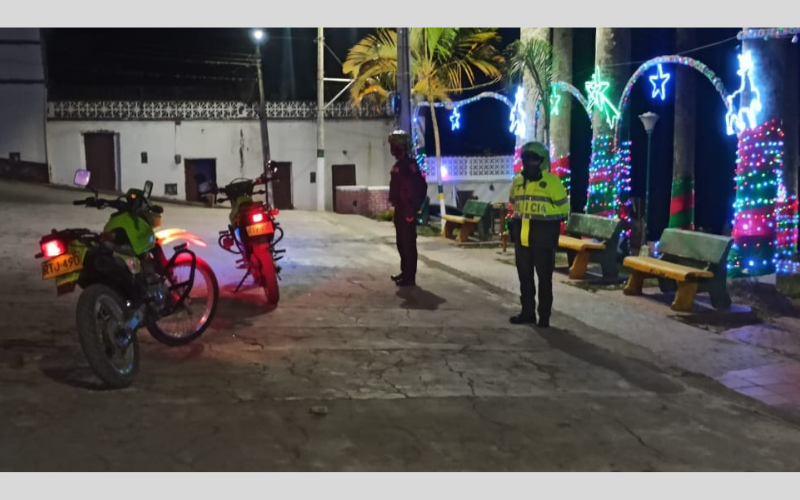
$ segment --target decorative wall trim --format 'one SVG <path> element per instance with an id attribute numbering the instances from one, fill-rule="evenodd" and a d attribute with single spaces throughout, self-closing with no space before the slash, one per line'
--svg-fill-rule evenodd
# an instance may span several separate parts
<path id="1" fill-rule="evenodd" d="M 506 156 L 442 156 L 442 167 L 448 172 L 443 182 L 454 181 L 481 180 L 509 180 L 513 178 L 513 155 Z M 428 155 L 425 159 L 427 170 L 427 179 L 429 183 L 437 181 L 436 168 L 436 158 Z"/>
<path id="2" fill-rule="evenodd" d="M 258 104 L 233 101 L 54 101 L 48 103 L 48 119 L 53 121 L 64 120 L 89 120 L 93 121 L 106 120 L 122 121 L 195 120 L 256 120 L 258 116 Z M 297 101 L 277 101 L 266 103 L 266 113 L 269 120 L 291 119 L 296 120 L 316 120 L 317 106 L 315 102 Z M 376 119 L 389 118 L 388 114 L 371 109 L 354 109 L 346 101 L 330 105 L 325 112 L 325 117 L 329 119 Z"/>

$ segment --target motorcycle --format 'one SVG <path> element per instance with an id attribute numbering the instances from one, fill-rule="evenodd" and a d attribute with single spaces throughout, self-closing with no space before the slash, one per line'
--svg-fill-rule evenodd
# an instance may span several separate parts
<path id="1" fill-rule="evenodd" d="M 54 279 L 58 296 L 70 293 L 79 285 L 83 290 L 78 300 L 76 312 L 78 335 L 83 352 L 92 370 L 104 383 L 113 388 L 127 387 L 134 381 L 139 369 L 139 349 L 137 330 L 144 326 L 156 340 L 170 346 L 183 345 L 199 338 L 208 327 L 215 313 L 219 295 L 217 279 L 209 265 L 188 248 L 189 242 L 201 246 L 207 246 L 199 237 L 178 228 L 154 232 L 161 224 L 162 207 L 151 203 L 152 182 L 146 181 L 143 189 L 129 189 L 126 194 L 115 199 L 102 199 L 93 188 L 94 195 L 72 203 L 100 209 L 108 207 L 116 209 L 100 233 L 85 229 L 54 229 L 39 241 L 41 251 L 35 258 L 47 258 L 42 264 L 42 279 Z M 90 171 L 77 170 L 74 184 L 85 187 L 89 185 Z M 174 254 L 168 259 L 162 247 L 179 238 L 187 241 L 174 247 Z"/>
<path id="2" fill-rule="evenodd" d="M 247 277 L 252 275 L 256 283 L 263 288 L 269 305 L 277 305 L 280 299 L 279 280 L 281 267 L 277 264 L 285 250 L 277 250 L 276 246 L 283 237 L 283 231 L 275 217 L 279 214 L 279 210 L 271 208 L 268 203 L 253 200 L 254 194 L 265 194 L 265 190 L 255 190 L 256 186 L 264 185 L 274 179 L 263 174 L 254 180 L 237 178 L 223 188 L 218 188 L 218 192 L 226 196 L 217 199 L 218 204 L 229 200 L 232 206 L 229 218 L 230 223 L 226 231 L 220 231 L 218 243 L 221 248 L 233 254 L 243 256 L 236 262 L 247 270 L 234 293 L 238 292 Z"/>

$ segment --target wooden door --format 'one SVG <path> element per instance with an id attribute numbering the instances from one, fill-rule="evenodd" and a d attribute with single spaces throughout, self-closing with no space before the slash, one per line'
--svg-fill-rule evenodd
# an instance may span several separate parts
<path id="1" fill-rule="evenodd" d="M 332 165 L 332 187 L 333 193 L 332 195 L 333 211 L 336 212 L 336 190 L 337 186 L 352 186 L 356 185 L 356 164 L 341 164 L 339 165 Z"/>
<path id="2" fill-rule="evenodd" d="M 185 181 L 185 196 L 187 201 L 204 202 L 206 201 L 200 197 L 198 189 L 200 183 L 208 180 L 216 182 L 216 159 L 184 159 Z"/>
<path id="3" fill-rule="evenodd" d="M 273 203 L 274 207 L 281 210 L 286 209 L 293 209 L 292 186 L 292 162 L 274 162 L 277 169 L 275 175 L 276 181 L 273 181 L 272 186 Z"/>
<path id="4" fill-rule="evenodd" d="M 86 160 L 86 169 L 91 172 L 90 186 L 98 190 L 113 191 L 117 191 L 116 168 L 115 141 L 114 133 L 86 133 L 84 136 L 84 141 Z"/>

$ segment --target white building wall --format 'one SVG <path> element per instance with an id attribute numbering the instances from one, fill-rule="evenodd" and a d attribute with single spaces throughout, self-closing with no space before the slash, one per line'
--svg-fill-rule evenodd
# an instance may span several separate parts
<path id="1" fill-rule="evenodd" d="M 10 152 L 19 152 L 22 161 L 41 163 L 47 163 L 45 140 L 46 107 L 47 97 L 44 82 L 44 74 L 39 29 L 22 29 L 0 28 L 0 158 L 8 158 Z M 34 42 L 28 44 L 10 43 L 12 41 L 27 41 Z M 40 83 L 19 83 L 20 80 Z"/>
<path id="2" fill-rule="evenodd" d="M 118 181 L 122 190 L 140 186 L 148 179 L 154 182 L 154 192 L 163 197 L 165 183 L 176 183 L 178 188 L 177 199 L 185 199 L 185 159 L 212 158 L 216 160 L 217 182 L 222 185 L 237 177 L 254 177 L 262 173 L 262 164 L 259 123 L 252 120 L 210 121 L 193 120 L 177 123 L 173 121 L 91 121 L 51 120 L 46 129 L 53 184 L 71 184 L 76 169 L 85 168 L 85 150 L 82 134 L 89 132 L 112 132 L 118 135 Z M 331 164 L 355 164 L 357 184 L 388 185 L 389 173 L 393 160 L 388 150 L 387 137 L 393 127 L 391 120 L 326 120 L 326 209 L 332 210 Z M 311 184 L 310 175 L 316 168 L 316 123 L 308 120 L 273 120 L 268 123 L 272 160 L 292 162 L 292 186 L 294 207 L 300 209 L 316 209 L 316 184 Z M 141 164 L 141 152 L 147 152 L 148 164 Z M 181 164 L 175 164 L 175 154 L 181 155 Z"/>

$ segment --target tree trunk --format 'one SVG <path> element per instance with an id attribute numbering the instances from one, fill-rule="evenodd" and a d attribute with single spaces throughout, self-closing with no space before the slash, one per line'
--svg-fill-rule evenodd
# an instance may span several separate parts
<path id="1" fill-rule="evenodd" d="M 739 135 L 739 159 L 736 171 L 737 177 L 736 208 L 733 231 L 735 246 L 730 259 L 734 267 L 731 274 L 735 276 L 768 276 L 765 281 L 774 284 L 775 260 L 786 256 L 789 251 L 786 247 L 786 238 L 796 231 L 796 227 L 786 216 L 785 203 L 770 201 L 782 196 L 781 184 L 794 183 L 796 178 L 784 162 L 782 169 L 772 169 L 769 162 L 777 162 L 779 153 L 785 153 L 786 136 L 782 136 L 774 128 L 780 127 L 786 133 L 784 118 L 788 117 L 787 108 L 787 91 L 797 91 L 787 87 L 787 79 L 790 45 L 788 40 L 744 39 L 742 45 L 742 54 L 751 53 L 754 68 L 752 74 L 754 87 L 758 89 L 762 110 L 755 115 L 755 129 L 749 128 Z M 749 82 L 734 103 L 741 108 L 749 106 L 755 96 L 749 92 Z M 749 176 L 755 176 L 760 182 L 754 186 L 747 182 Z M 772 147 L 764 145 L 783 140 L 784 146 Z M 745 145 L 750 148 L 743 154 Z M 777 248 L 772 243 L 778 240 Z"/>
<path id="2" fill-rule="evenodd" d="M 428 96 L 428 101 L 430 104 L 431 119 L 434 133 L 435 146 L 436 162 L 437 188 L 440 206 L 440 217 L 446 214 L 444 191 L 443 190 L 443 183 L 441 167 L 441 158 L 440 137 L 437 118 L 434 105 L 434 101 L 432 96 Z M 443 218 L 441 220 L 441 233 L 444 237 L 445 231 L 445 222 Z"/>
<path id="3" fill-rule="evenodd" d="M 800 56 L 797 50 L 789 49 L 788 70 L 786 85 L 786 112 L 784 116 L 785 146 L 783 179 L 786 190 L 788 216 L 794 218 L 798 212 L 797 200 L 798 190 L 798 172 L 800 166 L 800 106 L 798 93 L 796 89 L 800 86 Z M 795 226 L 790 228 L 790 234 L 788 235 L 787 250 L 796 257 L 799 251 L 798 244 L 798 228 Z"/>
<path id="4" fill-rule="evenodd" d="M 550 133 L 553 144 L 555 159 L 570 153 L 570 139 L 572 96 L 568 93 L 559 91 L 560 99 L 553 100 L 560 101 L 556 115 L 551 111 Z M 573 28 L 554 28 L 553 41 L 553 47 L 558 63 L 555 73 L 555 80 L 572 83 L 572 68 Z"/>
<path id="5" fill-rule="evenodd" d="M 695 154 L 696 110 L 696 97 L 695 88 L 696 76 L 693 69 L 677 65 L 677 69 L 673 73 L 675 80 L 675 105 L 673 175 L 670 208 L 669 228 L 694 229 L 694 176 Z M 695 47 L 695 28 L 676 28 L 676 53 Z"/>
<path id="6" fill-rule="evenodd" d="M 589 191 L 586 209 L 587 213 L 610 217 L 619 215 L 620 201 L 619 183 L 624 181 L 624 176 L 615 168 L 613 144 L 613 126 L 606 121 L 606 114 L 596 105 L 593 109 L 593 133 L 592 156 L 589 168 Z M 630 62 L 630 28 L 596 28 L 596 41 L 595 65 L 600 74 L 600 80 L 609 83 L 604 95 L 615 106 L 630 75 Z"/>
<path id="7" fill-rule="evenodd" d="M 572 96 L 567 92 L 557 90 L 553 95 L 551 105 L 549 130 L 552 150 L 551 172 L 560 177 L 569 194 L 570 189 L 571 171 L 569 162 L 571 130 L 571 118 Z M 573 28 L 553 28 L 553 47 L 557 62 L 557 66 L 554 72 L 554 80 L 572 83 Z"/>
<path id="8" fill-rule="evenodd" d="M 537 121 L 536 116 L 537 108 L 536 104 L 539 98 L 539 93 L 531 75 L 526 71 L 523 76 L 523 85 L 525 92 L 525 109 L 528 119 L 528 123 L 526 123 L 526 137 L 522 140 L 539 140 L 547 145 L 544 114 L 542 114 Z M 530 39 L 536 39 L 550 42 L 550 28 L 521 28 L 520 35 L 520 40 L 522 44 L 526 44 Z"/>

